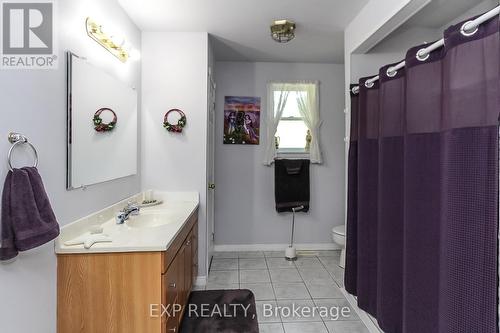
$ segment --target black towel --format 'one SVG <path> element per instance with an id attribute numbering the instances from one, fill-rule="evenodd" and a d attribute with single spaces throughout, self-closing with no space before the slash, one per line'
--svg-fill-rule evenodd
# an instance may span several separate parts
<path id="1" fill-rule="evenodd" d="M 310 178 L 309 173 L 310 161 L 306 159 L 279 159 L 275 161 L 275 192 L 276 210 L 279 212 L 288 212 L 293 210 L 291 209 L 300 206 L 304 206 L 303 212 L 307 212 L 309 209 L 310 193 Z"/>
<path id="2" fill-rule="evenodd" d="M 25 251 L 36 247 L 51 241 L 59 235 L 59 226 L 44 188 L 42 180 L 36 168 L 32 167 L 26 167 L 8 172 L 5 182 L 2 197 L 2 207 L 0 260 L 8 260 L 16 257 L 19 251 Z"/>

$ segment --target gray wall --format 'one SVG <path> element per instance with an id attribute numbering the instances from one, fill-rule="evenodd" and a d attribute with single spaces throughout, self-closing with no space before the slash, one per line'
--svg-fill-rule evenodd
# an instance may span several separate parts
<path id="1" fill-rule="evenodd" d="M 342 224 L 344 213 L 344 162 L 343 158 L 344 144 L 343 140 L 344 134 L 343 89 L 344 71 L 343 65 L 331 64 L 264 63 L 226 62 L 216 62 L 217 97 L 216 102 L 216 190 L 215 241 L 216 245 L 267 244 L 282 244 L 288 242 L 291 218 L 290 214 L 277 214 L 274 207 L 274 168 L 262 165 L 265 137 L 261 135 L 261 144 L 257 146 L 223 145 L 223 113 L 224 95 L 258 96 L 262 99 L 261 122 L 260 133 L 266 133 L 266 94 L 266 82 L 273 80 L 320 80 L 320 112 L 323 122 L 321 130 L 321 142 L 324 160 L 324 164 L 311 166 L 311 209 L 307 215 L 299 214 L 296 226 L 296 242 L 304 244 L 332 243 L 330 232 L 333 226 Z"/>
<path id="2" fill-rule="evenodd" d="M 143 89 L 142 122 L 142 185 L 145 189 L 150 188 L 174 191 L 197 191 L 200 195 L 199 222 L 199 275 L 204 277 L 206 268 L 206 198 L 207 104 L 208 40 L 208 34 L 204 32 L 180 33 L 156 32 L 144 32 L 142 38 L 142 75 Z M 171 108 L 179 108 L 185 112 L 188 123 L 181 134 L 168 133 L 162 126 L 164 114 Z"/>
<path id="3" fill-rule="evenodd" d="M 45 186 L 60 224 L 63 225 L 140 191 L 140 176 L 135 176 L 88 187 L 86 191 L 78 190 L 68 192 L 65 188 L 66 166 L 66 98 L 64 51 L 71 50 L 80 55 L 88 57 L 89 61 L 103 68 L 122 80 L 136 87 L 140 96 L 140 61 L 131 61 L 124 65 L 87 36 L 84 22 L 88 15 L 124 34 L 136 49 L 141 49 L 141 34 L 115 0 L 66 0 L 57 2 L 57 31 L 59 35 L 59 57 L 60 61 L 58 70 L 10 70 L 0 71 L 0 158 L 4 160 L 0 164 L 0 179 L 4 179 L 7 172 L 6 157 L 10 145 L 6 139 L 8 131 L 18 131 L 28 136 L 36 147 L 40 156 L 39 170 L 43 178 Z M 56 259 L 52 242 L 41 247 L 21 254 L 14 263 L 0 265 L 0 331 L 22 333 L 56 333 Z M 22 164 L 23 154 L 20 150 L 16 156 L 17 165 Z M 27 159 L 26 163 L 31 163 L 31 159 Z"/>
<path id="4" fill-rule="evenodd" d="M 402 61 L 405 57 L 407 50 L 426 41 L 433 41 L 441 38 L 442 32 L 434 29 L 415 27 L 406 27 L 401 29 L 396 32 L 389 38 L 384 40 L 366 54 L 357 54 L 353 53 L 351 57 L 351 82 L 357 83 L 361 77 L 378 75 L 379 68 L 388 64 Z"/>

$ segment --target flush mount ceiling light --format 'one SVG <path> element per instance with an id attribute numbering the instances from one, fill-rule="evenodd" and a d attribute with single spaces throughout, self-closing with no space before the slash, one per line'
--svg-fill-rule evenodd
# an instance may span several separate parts
<path id="1" fill-rule="evenodd" d="M 123 38 L 112 35 L 107 33 L 103 27 L 90 18 L 86 18 L 86 28 L 88 36 L 105 48 L 107 50 L 122 62 L 126 63 L 125 62 L 129 59 L 131 50 L 130 44 L 126 42 Z"/>
<path id="2" fill-rule="evenodd" d="M 278 20 L 274 21 L 270 28 L 271 32 L 271 37 L 277 42 L 282 43 L 286 43 L 294 39 L 296 26 L 294 22 L 287 20 Z"/>

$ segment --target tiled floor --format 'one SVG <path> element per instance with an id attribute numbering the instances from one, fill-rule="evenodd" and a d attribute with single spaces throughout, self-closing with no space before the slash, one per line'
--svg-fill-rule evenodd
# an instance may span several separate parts
<path id="1" fill-rule="evenodd" d="M 219 252 L 215 253 L 207 283 L 206 289 L 236 289 L 241 288 L 253 290 L 256 300 L 260 333 L 368 333 L 368 331 L 339 289 L 343 284 L 343 270 L 338 266 L 340 251 L 318 251 L 307 256 L 299 256 L 298 260 L 294 262 L 286 261 L 283 257 L 283 252 Z M 314 314 L 293 315 L 293 305 L 297 308 L 304 309 L 316 309 Z M 268 314 L 277 308 L 282 310 L 274 311 L 273 315 L 264 316 L 265 307 Z M 344 314 L 340 312 L 343 308 Z M 289 309 L 292 313 L 288 315 Z M 328 308 L 328 312 L 323 311 Z"/>

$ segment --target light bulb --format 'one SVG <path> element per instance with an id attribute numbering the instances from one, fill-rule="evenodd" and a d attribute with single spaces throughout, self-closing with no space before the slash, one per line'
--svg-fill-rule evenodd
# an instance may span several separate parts
<path id="1" fill-rule="evenodd" d="M 125 41 L 125 39 L 121 36 L 111 36 L 111 40 L 115 45 L 120 46 L 120 47 L 124 45 Z"/>
<path id="2" fill-rule="evenodd" d="M 124 51 L 129 52 L 131 50 L 132 46 L 130 42 L 127 41 L 123 43 L 122 48 Z"/>
<path id="3" fill-rule="evenodd" d="M 131 60 L 139 60 L 140 58 L 140 52 L 136 49 L 131 49 L 129 53 L 129 56 Z"/>

